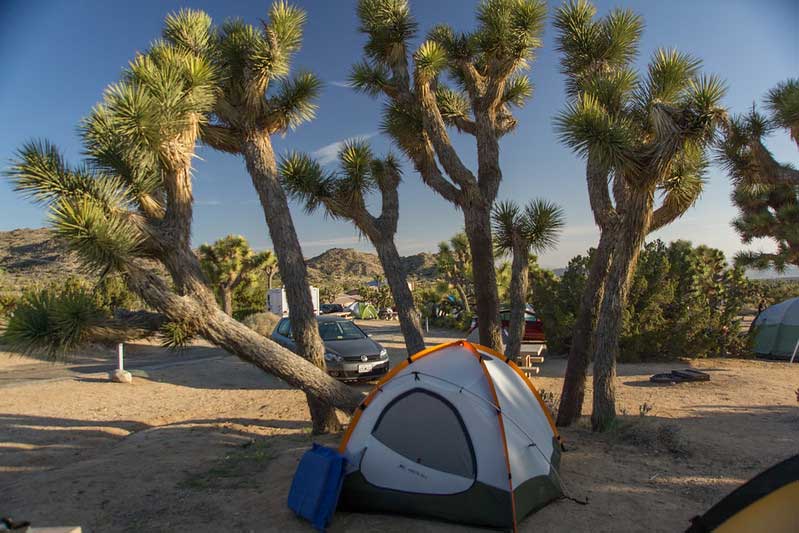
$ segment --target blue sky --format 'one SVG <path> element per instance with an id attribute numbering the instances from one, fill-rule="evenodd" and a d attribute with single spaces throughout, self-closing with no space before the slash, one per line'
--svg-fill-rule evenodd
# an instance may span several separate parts
<path id="1" fill-rule="evenodd" d="M 143 0 L 135 2 L 80 1 L 0 1 L 0 165 L 5 167 L 20 144 L 32 138 L 46 138 L 58 144 L 73 163 L 81 159 L 76 126 L 137 51 L 145 49 L 159 34 L 164 15 L 185 6 L 204 9 L 218 22 L 233 16 L 254 23 L 265 16 L 269 1 L 171 1 Z M 734 112 L 743 112 L 779 81 L 799 74 L 799 3 L 794 0 L 718 0 L 628 1 L 596 2 L 601 15 L 616 6 L 629 7 L 643 16 L 646 26 L 641 45 L 641 67 L 657 47 L 675 47 L 703 59 L 705 71 L 721 75 L 730 85 L 725 104 Z M 522 202 L 541 195 L 564 206 L 568 223 L 558 249 L 542 257 L 541 264 L 556 268 L 594 244 L 598 238 L 590 213 L 584 180 L 584 163 L 556 139 L 551 119 L 564 105 L 563 78 L 559 71 L 554 31 L 548 22 L 542 47 L 530 73 L 536 90 L 526 108 L 517 113 L 520 128 L 502 141 L 501 159 L 504 177 L 498 197 Z M 295 62 L 296 67 L 316 72 L 325 82 L 316 120 L 275 141 L 277 153 L 295 150 L 314 152 L 322 159 L 331 159 L 342 139 L 368 136 L 378 154 L 389 150 L 390 142 L 378 133 L 380 103 L 344 86 L 350 66 L 360 58 L 364 37 L 356 31 L 355 1 L 308 1 L 297 1 L 309 12 L 303 48 Z M 199 245 L 230 233 L 244 234 L 255 248 L 270 247 L 264 217 L 242 159 L 201 148 L 195 167 L 195 199 L 194 242 Z M 402 254 L 431 249 L 462 227 L 461 215 L 434 193 L 408 167 L 401 189 L 401 216 L 397 242 Z M 736 213 L 729 200 L 730 184 L 720 169 L 713 167 L 702 199 L 683 219 L 655 235 L 666 240 L 681 238 L 717 247 L 730 254 L 742 247 L 730 224 Z M 307 257 L 334 246 L 372 250 L 347 223 L 329 221 L 319 214 L 308 216 L 294 205 L 294 219 Z M 474 26 L 474 2 L 452 0 L 430 2 L 410 1 L 423 34 L 433 24 L 445 22 L 464 32 Z M 0 186 L 0 230 L 45 225 L 45 211 L 21 200 L 4 181 Z M 799 164 L 798 153 L 785 134 L 773 136 L 769 144 L 778 159 Z M 464 160 L 474 168 L 475 152 L 471 137 L 456 139 Z M 770 249 L 771 244 L 757 243 L 755 249 Z M 550 1 L 550 12 L 559 4 Z"/>

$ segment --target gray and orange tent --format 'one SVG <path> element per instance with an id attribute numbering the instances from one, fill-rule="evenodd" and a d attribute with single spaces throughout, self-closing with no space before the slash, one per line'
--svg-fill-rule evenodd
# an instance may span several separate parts
<path id="1" fill-rule="evenodd" d="M 766 470 L 738 488 L 720 501 L 704 514 L 693 518 L 688 533 L 741 533 L 759 531 L 771 533 L 794 533 L 799 531 L 799 455 L 796 455 Z"/>
<path id="2" fill-rule="evenodd" d="M 357 410 L 339 448 L 348 461 L 338 509 L 361 512 L 386 512 L 423 516 L 487 527 L 514 529 L 525 516 L 563 494 L 558 472 L 561 444 L 551 416 L 533 385 L 514 363 L 504 356 L 485 347 L 464 341 L 457 341 L 427 349 L 403 361 L 378 383 Z"/>

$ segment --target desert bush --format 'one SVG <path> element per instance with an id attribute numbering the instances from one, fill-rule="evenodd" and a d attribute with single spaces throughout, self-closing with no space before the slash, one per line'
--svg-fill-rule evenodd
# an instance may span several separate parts
<path id="1" fill-rule="evenodd" d="M 721 251 L 702 246 L 694 247 L 687 241 L 675 241 L 668 245 L 656 240 L 646 244 L 632 280 L 627 304 L 623 312 L 622 335 L 620 341 L 620 361 L 629 362 L 635 361 L 725 355 L 739 355 L 746 349 L 747 337 L 739 334 L 741 309 L 751 297 L 751 283 L 746 279 L 743 269 L 728 266 Z M 588 256 L 578 256 L 572 259 L 560 279 L 539 268 L 531 269 L 531 300 L 543 322 L 549 348 L 554 354 L 568 351 L 573 326 L 590 264 L 590 251 Z"/>
<path id="2" fill-rule="evenodd" d="M 571 342 L 572 330 L 579 307 L 581 296 L 584 289 L 590 262 L 590 251 L 588 256 L 578 255 L 571 260 L 559 279 L 551 271 L 540 268 L 535 260 L 531 260 L 530 271 L 530 295 L 529 299 L 542 322 L 547 339 L 547 348 L 551 353 L 558 354 L 568 352 Z"/>
<path id="3" fill-rule="evenodd" d="M 557 419 L 557 409 L 560 402 L 560 395 L 548 390 L 544 389 L 540 389 L 539 394 L 545 406 L 549 411 L 553 418 L 553 419 Z"/>
<path id="4" fill-rule="evenodd" d="M 273 313 L 267 312 L 260 312 L 249 315 L 242 320 L 243 324 L 261 335 L 268 338 L 272 333 L 274 329 L 281 317 Z"/>

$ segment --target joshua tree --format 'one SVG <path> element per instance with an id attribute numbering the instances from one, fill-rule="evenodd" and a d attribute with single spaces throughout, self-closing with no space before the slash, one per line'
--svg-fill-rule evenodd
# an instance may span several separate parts
<path id="1" fill-rule="evenodd" d="M 627 10 L 616 10 L 600 21 L 594 20 L 596 10 L 590 3 L 580 0 L 559 8 L 555 22 L 570 101 L 566 109 L 557 117 L 556 124 L 563 141 L 587 160 L 587 180 L 591 205 L 602 236 L 593 261 L 597 265 L 599 287 L 588 285 L 582 307 L 590 307 L 593 294 L 601 294 L 598 307 L 593 308 L 596 323 L 590 344 L 594 363 L 594 407 L 591 425 L 598 430 L 605 430 L 615 417 L 615 368 L 621 324 L 621 314 L 641 247 L 648 232 L 677 218 L 694 203 L 702 187 L 707 161 L 706 149 L 713 141 L 717 127 L 727 116 L 719 103 L 725 91 L 722 83 L 715 77 L 699 76 L 700 61 L 674 50 L 659 50 L 652 56 L 646 77 L 640 78 L 632 66 L 637 50 L 642 26 L 640 18 Z M 658 190 L 665 195 L 656 210 L 655 198 Z M 566 382 L 564 394 L 573 397 Z"/>
<path id="2" fill-rule="evenodd" d="M 356 408 L 363 396 L 331 378 L 320 369 L 229 317 L 220 310 L 190 244 L 193 201 L 192 195 L 191 164 L 197 138 L 215 104 L 218 74 L 208 61 L 191 51 L 160 43 L 135 58 L 120 83 L 111 86 L 83 124 L 84 145 L 90 160 L 86 166 L 69 168 L 55 147 L 43 142 L 24 145 L 8 173 L 17 191 L 49 207 L 53 228 L 78 253 L 86 267 L 105 272 L 121 272 L 131 290 L 162 315 L 168 331 L 179 332 L 181 340 L 195 334 L 304 390 L 310 397 L 351 412 Z M 74 314 L 71 322 L 58 324 L 60 338 L 28 337 L 28 347 L 56 342 L 61 350 L 86 337 L 82 334 L 93 326 L 89 317 Z M 173 290 L 145 260 L 161 262 L 175 285 Z"/>
<path id="3" fill-rule="evenodd" d="M 459 232 L 451 238 L 449 242 L 444 241 L 438 244 L 439 250 L 437 257 L 436 266 L 439 273 L 449 285 L 455 288 L 462 303 L 464 312 L 471 315 L 470 298 L 471 290 L 473 284 L 471 252 L 468 239 L 464 232 Z"/>
<path id="4" fill-rule="evenodd" d="M 413 354 L 424 349 L 425 345 L 418 315 L 394 239 L 396 233 L 399 214 L 398 188 L 401 177 L 399 164 L 391 154 L 383 160 L 374 157 L 368 144 L 360 141 L 346 143 L 339 153 L 340 173 L 326 173 L 318 163 L 305 154 L 292 154 L 281 161 L 280 170 L 287 188 L 292 195 L 303 202 L 307 211 L 311 212 L 322 206 L 330 217 L 350 220 L 375 248 L 382 265 L 397 311 L 408 354 Z M 367 208 L 366 197 L 373 191 L 378 191 L 381 199 L 381 212 L 379 216 L 372 215 Z"/>
<path id="5" fill-rule="evenodd" d="M 499 139 L 517 126 L 510 107 L 521 107 L 533 92 L 526 70 L 539 46 L 546 13 L 545 3 L 540 0 L 486 0 L 477 7 L 477 28 L 471 33 L 459 34 L 447 25 L 435 26 L 413 56 L 409 56 L 410 40 L 416 36 L 417 24 L 412 17 L 406 0 L 360 0 L 358 6 L 360 29 L 367 37 L 364 60 L 354 66 L 350 78 L 353 87 L 372 96 L 384 95 L 387 101 L 382 128 L 409 158 L 425 183 L 463 212 L 466 232 L 471 248 L 481 343 L 497 349 L 501 346 L 496 282 L 491 231 L 491 212 L 502 176 L 499 161 Z M 474 137 L 476 144 L 477 172 L 468 168 L 451 142 L 449 126 Z M 445 85 L 444 74 L 454 82 L 454 88 Z"/>
<path id="6" fill-rule="evenodd" d="M 524 327 L 530 253 L 539 253 L 556 245 L 559 233 L 564 224 L 562 209 L 555 204 L 541 199 L 531 200 L 523 209 L 511 201 L 501 202 L 494 207 L 493 216 L 494 242 L 498 255 L 512 254 L 510 290 L 511 315 L 508 330 L 508 339 L 505 354 L 510 357 L 516 357 L 520 351 Z"/>
<path id="7" fill-rule="evenodd" d="M 277 258 L 274 253 L 275 252 L 270 252 L 270 255 L 266 262 L 264 263 L 262 268 L 265 275 L 267 279 L 267 288 L 268 290 L 273 288 L 274 281 L 274 277 L 279 273 Z"/>
<path id="8" fill-rule="evenodd" d="M 792 79 L 780 84 L 769 92 L 766 102 L 771 116 L 765 117 L 754 109 L 746 115 L 734 117 L 726 128 L 724 137 L 720 143 L 718 157 L 730 175 L 734 187 L 732 198 L 735 205 L 739 208 L 740 216 L 732 222 L 743 242 L 748 244 L 755 238 L 773 238 L 777 244 L 777 253 L 740 252 L 736 257 L 736 264 L 763 269 L 771 267 L 781 271 L 788 264 L 799 265 L 799 213 L 799 172 L 789 164 L 778 163 L 763 143 L 763 138 L 778 128 L 786 129 L 799 147 L 799 80 Z"/>
<path id="9" fill-rule="evenodd" d="M 213 287 L 217 290 L 222 302 L 222 309 L 230 316 L 233 312 L 233 296 L 235 289 L 245 283 L 252 283 L 254 277 L 257 273 L 265 271 L 270 265 L 275 263 L 274 255 L 270 250 L 255 254 L 244 237 L 230 235 L 216 241 L 212 245 L 204 244 L 199 247 L 199 257 L 203 271 Z"/>
<path id="10" fill-rule="evenodd" d="M 305 12 L 282 1 L 273 3 L 261 28 L 256 28 L 239 20 L 226 21 L 218 32 L 212 29 L 210 17 L 201 11 L 184 10 L 168 19 L 165 37 L 176 46 L 192 51 L 208 59 L 218 69 L 221 89 L 213 110 L 213 120 L 203 128 L 203 141 L 216 149 L 242 155 L 262 205 L 291 311 L 292 331 L 299 353 L 320 368 L 324 368 L 324 347 L 319 334 L 309 287 L 306 265 L 279 175 L 271 140 L 272 135 L 285 133 L 314 117 L 316 107 L 314 102 L 322 83 L 311 73 L 301 73 L 292 78 L 288 78 L 292 57 L 300 48 L 306 16 Z M 332 432 L 341 429 L 333 408 L 317 403 L 309 396 L 309 401 L 315 432 Z M 272 90 L 273 81 L 278 86 Z"/>

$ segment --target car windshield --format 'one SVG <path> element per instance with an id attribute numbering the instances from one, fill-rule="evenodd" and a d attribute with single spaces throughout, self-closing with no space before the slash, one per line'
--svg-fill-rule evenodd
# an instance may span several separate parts
<path id="1" fill-rule="evenodd" d="M 319 324 L 319 329 L 320 335 L 323 341 L 354 340 L 363 338 L 364 336 L 363 332 L 351 322 L 347 321 L 336 321 L 332 322 L 323 322 Z"/>

